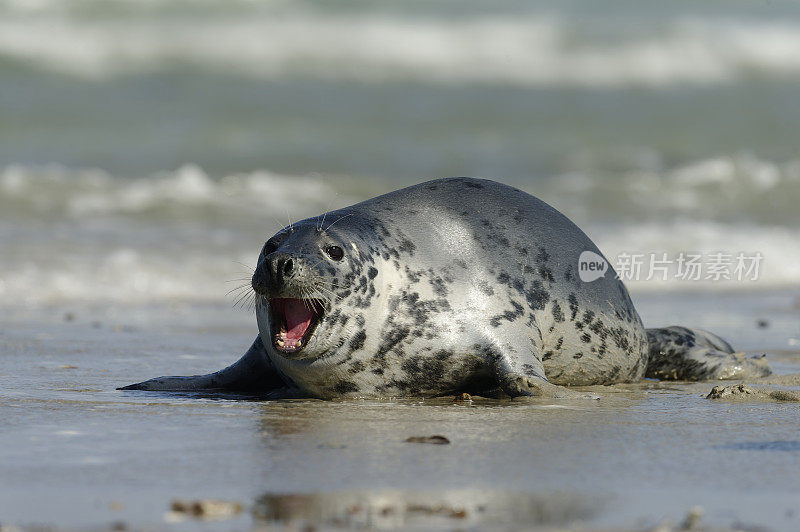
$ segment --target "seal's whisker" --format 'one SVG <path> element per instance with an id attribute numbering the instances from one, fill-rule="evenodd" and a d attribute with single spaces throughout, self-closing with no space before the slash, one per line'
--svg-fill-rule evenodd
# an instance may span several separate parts
<path id="1" fill-rule="evenodd" d="M 249 294 L 245 294 L 241 299 L 237 306 L 240 309 L 245 310 L 247 305 L 247 301 L 249 297 Z"/>
<path id="2" fill-rule="evenodd" d="M 317 286 L 313 287 L 322 294 L 325 295 L 325 299 L 327 299 L 332 302 L 337 301 L 341 298 L 330 289 L 323 286 Z"/>
<path id="3" fill-rule="evenodd" d="M 311 312 L 311 308 L 309 304 L 309 295 L 308 291 L 306 287 L 301 287 L 300 291 L 301 293 L 301 300 L 305 309 Z"/>
<path id="4" fill-rule="evenodd" d="M 297 289 L 299 291 L 300 295 L 300 300 L 303 304 L 305 308 L 307 308 L 305 300 L 306 300 L 305 286 L 298 286 Z"/>
<path id="5" fill-rule="evenodd" d="M 314 299 L 315 301 L 313 290 L 307 287 L 304 287 L 304 295 L 303 302 L 307 305 L 306 309 L 313 313 L 315 304 Z"/>
<path id="6" fill-rule="evenodd" d="M 249 298 L 248 299 L 247 310 L 251 311 L 255 311 L 255 302 L 256 296 L 255 298 L 255 293 L 251 293 Z"/>
<path id="7" fill-rule="evenodd" d="M 309 267 L 309 269 L 313 270 L 318 265 L 324 261 L 324 259 L 321 259 L 319 260 Z"/>
<path id="8" fill-rule="evenodd" d="M 286 228 L 284 225 L 274 214 L 270 213 L 270 215 L 278 229 L 275 234 L 279 234 L 283 232 Z"/>
<path id="9" fill-rule="evenodd" d="M 343 219 L 347 217 L 352 216 L 355 214 L 353 213 L 349 213 L 347 214 L 342 216 L 329 225 L 327 229 L 323 229 L 326 230 L 328 230 L 334 225 Z"/>
<path id="10" fill-rule="evenodd" d="M 234 306 L 236 306 L 236 302 L 250 295 L 250 292 L 242 292 L 234 295 Z"/>
<path id="11" fill-rule="evenodd" d="M 333 283 L 334 282 L 323 278 L 316 278 L 311 281 L 315 284 L 319 284 L 332 285 Z"/>
<path id="12" fill-rule="evenodd" d="M 309 293 L 312 299 L 316 301 L 322 299 L 326 301 L 330 301 L 330 297 L 322 291 L 316 286 L 312 286 L 314 287 L 309 288 Z M 319 304 L 315 302 L 314 304 L 316 305 Z"/>
<path id="13" fill-rule="evenodd" d="M 338 300 L 338 297 L 335 292 L 331 288 L 326 286 L 318 285 L 313 288 L 322 292 L 325 292 L 332 296 L 337 298 Z"/>
<path id="14" fill-rule="evenodd" d="M 244 302 L 248 300 L 251 296 L 255 294 L 255 291 L 249 290 L 238 295 L 234 301 L 234 308 L 237 308 L 243 305 Z"/>
<path id="15" fill-rule="evenodd" d="M 319 294 L 319 298 L 330 303 L 334 303 L 338 300 L 337 299 L 334 295 L 325 294 L 324 292 L 320 292 Z"/>
<path id="16" fill-rule="evenodd" d="M 326 207 L 325 211 L 322 216 L 322 220 L 320 224 L 319 229 L 321 231 L 323 231 L 325 218 L 330 210 L 330 209 L 335 197 L 338 196 L 338 193 L 334 193 L 334 196 L 330 198 L 327 206 Z"/>
<path id="17" fill-rule="evenodd" d="M 255 269 L 255 268 L 251 266 L 240 261 L 233 261 L 233 262 L 242 266 L 251 274 L 254 273 Z"/>
<path id="18" fill-rule="evenodd" d="M 233 306 L 235 308 L 241 304 L 241 302 L 245 300 L 250 297 L 255 295 L 255 292 L 249 284 L 245 284 L 235 288 L 229 291 L 225 296 L 233 294 L 234 299 Z"/>
<path id="19" fill-rule="evenodd" d="M 235 292 L 237 292 L 241 290 L 252 290 L 252 288 L 250 284 L 242 284 L 230 290 L 226 293 L 226 297 L 227 296 Z"/>
<path id="20" fill-rule="evenodd" d="M 323 282 L 320 282 L 315 284 L 315 288 L 324 288 L 330 291 L 330 292 L 335 293 L 335 287 L 331 284 L 327 284 Z"/>
<path id="21" fill-rule="evenodd" d="M 239 305 L 241 301 L 246 295 L 241 295 L 234 301 L 233 306 L 235 308 L 239 308 Z"/>
<path id="22" fill-rule="evenodd" d="M 316 292 L 314 295 L 316 300 L 319 301 L 330 303 L 334 302 L 329 295 L 326 294 L 322 292 Z"/>
<path id="23" fill-rule="evenodd" d="M 315 279 L 313 279 L 309 281 L 308 284 L 311 288 L 315 288 L 319 286 L 328 286 L 324 284 L 319 280 Z"/>
<path id="24" fill-rule="evenodd" d="M 287 207 L 285 211 L 289 222 L 289 230 L 292 231 L 293 231 L 293 223 L 292 219 L 288 210 L 288 208 Z"/>

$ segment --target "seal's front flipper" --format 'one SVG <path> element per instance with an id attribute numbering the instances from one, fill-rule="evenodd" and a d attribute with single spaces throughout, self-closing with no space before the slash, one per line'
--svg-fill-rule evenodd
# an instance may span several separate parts
<path id="1" fill-rule="evenodd" d="M 646 330 L 649 344 L 649 356 L 646 377 L 667 380 L 718 380 L 763 377 L 773 373 L 765 357 L 748 357 L 743 353 L 738 353 L 723 339 L 707 331 L 676 326 Z"/>
<path id="2" fill-rule="evenodd" d="M 503 392 L 512 397 L 539 397 L 561 399 L 599 399 L 597 395 L 581 393 L 551 383 L 546 379 L 541 359 L 531 346 L 524 350 L 520 348 L 513 350 L 508 345 L 505 351 L 497 348 L 488 349 L 489 362 L 493 364 L 498 383 Z"/>
<path id="3" fill-rule="evenodd" d="M 238 361 L 232 365 L 215 373 L 205 375 L 160 377 L 119 388 L 121 390 L 180 391 L 239 392 L 257 395 L 264 395 L 287 386 L 285 382 L 270 363 L 259 335 L 246 354 Z"/>
<path id="4" fill-rule="evenodd" d="M 530 377 L 522 375 L 510 374 L 506 374 L 500 382 L 502 390 L 513 398 L 520 397 L 536 397 L 560 399 L 600 399 L 599 395 L 577 392 L 562 386 L 555 385 L 540 377 Z"/>

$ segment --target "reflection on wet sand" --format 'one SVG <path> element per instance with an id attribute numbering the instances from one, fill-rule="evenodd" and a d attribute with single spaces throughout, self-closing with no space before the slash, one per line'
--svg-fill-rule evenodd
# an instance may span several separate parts
<path id="1" fill-rule="evenodd" d="M 258 497 L 253 506 L 254 517 L 259 523 L 384 528 L 419 526 L 430 528 L 494 524 L 571 525 L 599 514 L 606 501 L 597 494 L 586 495 L 552 486 L 550 474 L 530 481 L 531 491 L 521 488 L 519 456 L 525 456 L 530 463 L 547 463 L 549 445 L 538 445 L 523 433 L 533 429 L 545 438 L 558 438 L 565 426 L 589 426 L 587 419 L 615 415 L 637 403 L 640 394 L 622 391 L 598 407 L 597 401 L 528 400 L 523 402 L 475 397 L 468 403 L 452 397 L 422 400 L 280 401 L 258 405 L 257 432 L 270 466 L 262 474 L 274 480 L 277 469 L 283 472 L 278 488 Z M 275 464 L 285 459 L 293 460 L 298 453 L 305 458 L 291 467 Z M 434 440 L 448 445 L 420 445 L 415 442 Z M 303 486 L 316 486 L 315 492 L 304 492 Z"/>
<path id="2" fill-rule="evenodd" d="M 403 527 L 423 527 L 427 529 L 447 529 L 480 525 L 568 526 L 592 518 L 605 503 L 599 497 L 592 499 L 570 494 L 529 494 L 488 490 L 407 491 L 401 490 L 381 490 L 377 491 L 352 491 L 306 494 L 265 494 L 256 499 L 253 506 L 253 518 L 260 524 L 289 524 L 297 526 L 319 525 L 352 528 L 366 527 L 384 529 Z"/>
<path id="3" fill-rule="evenodd" d="M 270 444 L 285 437 L 305 433 L 319 434 L 334 429 L 338 436 L 348 438 L 354 433 L 364 432 L 364 427 L 370 427 L 374 436 L 380 427 L 391 427 L 393 432 L 407 424 L 410 429 L 419 425 L 462 430 L 465 423 L 471 424 L 480 419 L 484 422 L 473 428 L 481 432 L 491 429 L 494 423 L 505 425 L 515 419 L 531 421 L 530 416 L 552 418 L 556 409 L 560 420 L 571 415 L 581 417 L 588 411 L 598 410 L 598 404 L 591 400 L 560 400 L 535 398 L 499 399 L 474 396 L 467 402 L 451 396 L 439 398 L 417 399 L 372 399 L 337 401 L 322 401 L 309 399 L 272 401 L 258 405 L 258 429 L 265 442 Z M 610 407 L 624 409 L 631 407 L 637 399 L 643 399 L 645 395 L 636 389 L 605 387 L 592 387 L 593 391 L 605 388 L 600 392 L 608 394 L 602 404 L 602 411 Z M 355 431 L 343 432 L 344 426 L 352 426 Z M 495 440 L 502 439 L 503 435 L 492 435 Z M 418 436 L 410 433 L 406 437 Z M 434 430 L 433 434 L 441 432 Z"/>

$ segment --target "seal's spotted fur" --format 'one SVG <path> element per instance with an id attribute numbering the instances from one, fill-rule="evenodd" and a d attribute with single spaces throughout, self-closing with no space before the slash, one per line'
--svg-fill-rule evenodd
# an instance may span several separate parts
<path id="1" fill-rule="evenodd" d="M 574 223 L 545 203 L 517 189 L 486 180 L 455 178 L 425 182 L 325 215 L 330 224 L 323 229 L 318 219 L 308 219 L 280 232 L 267 242 L 252 281 L 259 296 L 256 311 L 261 336 L 241 361 L 217 374 L 186 378 L 160 378 L 128 387 L 139 389 L 247 389 L 266 393 L 282 382 L 318 397 L 437 395 L 499 387 L 510 395 L 559 394 L 557 385 L 588 385 L 640 380 L 644 375 L 666 378 L 736 377 L 753 365 L 731 355 L 730 345 L 709 333 L 682 328 L 652 329 L 646 332 L 626 290 L 613 271 L 590 283 L 578 278 L 578 258 L 582 251 L 601 252 Z M 324 307 L 312 336 L 298 353 L 281 353 L 273 343 L 269 298 L 301 297 Z M 344 252 L 334 261 L 327 252 L 333 245 Z M 291 265 L 275 275 L 277 261 Z"/>

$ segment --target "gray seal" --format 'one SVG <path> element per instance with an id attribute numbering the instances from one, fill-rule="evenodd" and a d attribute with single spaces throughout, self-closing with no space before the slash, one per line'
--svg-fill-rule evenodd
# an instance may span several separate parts
<path id="1" fill-rule="evenodd" d="M 231 392 L 267 396 L 289 389 L 318 398 L 369 396 L 434 396 L 466 392 L 478 394 L 497 389 L 510 396 L 572 396 L 564 387 L 636 381 L 646 376 L 667 379 L 739 378 L 770 373 L 765 361 L 744 358 L 719 337 L 705 331 L 680 327 L 645 329 L 627 291 L 609 264 L 607 273 L 590 281 L 581 280 L 578 261 L 584 251 L 606 260 L 588 236 L 558 210 L 522 191 L 493 181 L 451 177 L 419 184 L 291 225 L 271 237 L 262 248 L 252 280 L 259 334 L 249 351 L 234 365 L 209 375 L 158 378 L 121 388 L 142 390 Z"/>

